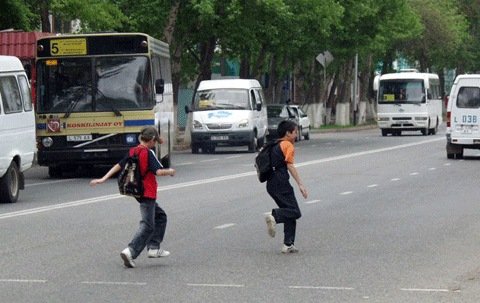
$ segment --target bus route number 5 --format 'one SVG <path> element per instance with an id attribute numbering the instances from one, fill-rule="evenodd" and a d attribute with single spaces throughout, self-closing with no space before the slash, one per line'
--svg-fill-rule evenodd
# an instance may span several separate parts
<path id="1" fill-rule="evenodd" d="M 54 54 L 55 55 L 59 53 L 58 43 L 54 42 L 56 43 L 52 43 L 51 46 L 51 54 Z"/>

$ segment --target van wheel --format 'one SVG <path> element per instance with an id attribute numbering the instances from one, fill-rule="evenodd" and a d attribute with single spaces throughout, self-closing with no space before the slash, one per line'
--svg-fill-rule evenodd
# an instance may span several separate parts
<path id="1" fill-rule="evenodd" d="M 6 203 L 14 203 L 17 201 L 19 194 L 21 178 L 20 172 L 16 163 L 17 162 L 12 162 L 9 167 L 5 175 L 0 180 L 0 196 L 1 202 Z"/>
<path id="2" fill-rule="evenodd" d="M 454 159 L 455 154 L 451 153 L 447 153 L 447 158 L 450 159 Z"/>
<path id="3" fill-rule="evenodd" d="M 297 141 L 301 141 L 302 139 L 302 134 L 303 130 L 301 126 L 298 126 L 298 134 Z"/>
<path id="4" fill-rule="evenodd" d="M 258 141 L 256 133 L 254 133 L 253 137 L 250 142 L 248 146 L 248 151 L 253 153 L 254 152 L 255 152 L 258 145 Z"/>
<path id="5" fill-rule="evenodd" d="M 310 138 L 310 127 L 308 127 L 307 132 L 304 136 L 305 141 L 306 140 L 309 140 Z"/>
<path id="6" fill-rule="evenodd" d="M 388 130 L 384 129 L 381 129 L 381 132 L 382 136 L 387 136 L 388 134 Z"/>
<path id="7" fill-rule="evenodd" d="M 62 171 L 61 167 L 48 166 L 48 175 L 52 178 L 58 178 L 62 177 Z"/>
<path id="8" fill-rule="evenodd" d="M 421 130 L 422 135 L 426 136 L 429 132 L 428 128 L 424 129 Z"/>

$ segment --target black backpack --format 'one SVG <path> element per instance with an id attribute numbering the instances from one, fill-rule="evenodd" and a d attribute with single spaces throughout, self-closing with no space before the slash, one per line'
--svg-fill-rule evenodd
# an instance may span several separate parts
<path id="1" fill-rule="evenodd" d="M 277 142 L 270 142 L 266 144 L 262 147 L 262 148 L 258 153 L 255 159 L 255 165 L 254 165 L 256 169 L 258 178 L 261 183 L 267 181 L 270 177 L 273 171 L 273 168 L 271 164 L 271 152 L 273 148 L 273 147 L 277 145 Z"/>
<path id="2" fill-rule="evenodd" d="M 130 196 L 137 198 L 141 198 L 144 192 L 143 181 L 143 177 L 140 171 L 140 166 L 139 153 L 142 151 L 133 150 L 133 152 L 130 152 L 125 162 L 125 166 L 118 176 L 118 185 L 120 194 Z"/>

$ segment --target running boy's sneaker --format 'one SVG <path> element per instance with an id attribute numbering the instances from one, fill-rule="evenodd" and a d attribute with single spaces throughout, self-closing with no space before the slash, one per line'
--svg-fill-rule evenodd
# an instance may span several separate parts
<path id="1" fill-rule="evenodd" d="M 270 214 L 267 214 L 265 218 L 267 226 L 268 233 L 272 238 L 275 237 L 276 232 L 275 227 L 276 229 L 276 222 L 274 217 Z"/>
<path id="2" fill-rule="evenodd" d="M 153 258 L 166 257 L 170 255 L 170 252 L 166 250 L 160 249 L 148 249 L 147 256 L 148 254 L 148 258 Z"/>
<path id="3" fill-rule="evenodd" d="M 298 253 L 299 250 L 292 244 L 293 245 L 288 246 L 284 244 L 281 250 L 281 252 L 285 254 L 290 253 Z"/>
<path id="4" fill-rule="evenodd" d="M 135 267 L 135 263 L 132 257 L 130 249 L 127 246 L 120 254 L 120 255 L 124 262 L 125 267 L 129 268 L 133 268 Z"/>

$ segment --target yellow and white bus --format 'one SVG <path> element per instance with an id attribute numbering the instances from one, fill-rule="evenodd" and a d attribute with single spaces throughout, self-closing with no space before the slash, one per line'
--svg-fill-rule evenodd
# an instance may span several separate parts
<path id="1" fill-rule="evenodd" d="M 156 152 L 164 167 L 169 167 L 171 162 L 171 153 L 174 141 L 174 125 L 173 95 L 169 49 L 168 44 L 141 33 L 104 33 L 100 34 L 69 35 L 40 38 L 37 42 L 36 128 L 38 152 L 38 165 L 48 166 L 50 177 L 58 177 L 66 170 L 73 170 L 80 166 L 109 165 L 116 163 L 127 154 L 128 149 L 138 144 L 138 135 L 143 126 L 152 125 L 157 127 L 165 143 L 156 147 Z"/>

